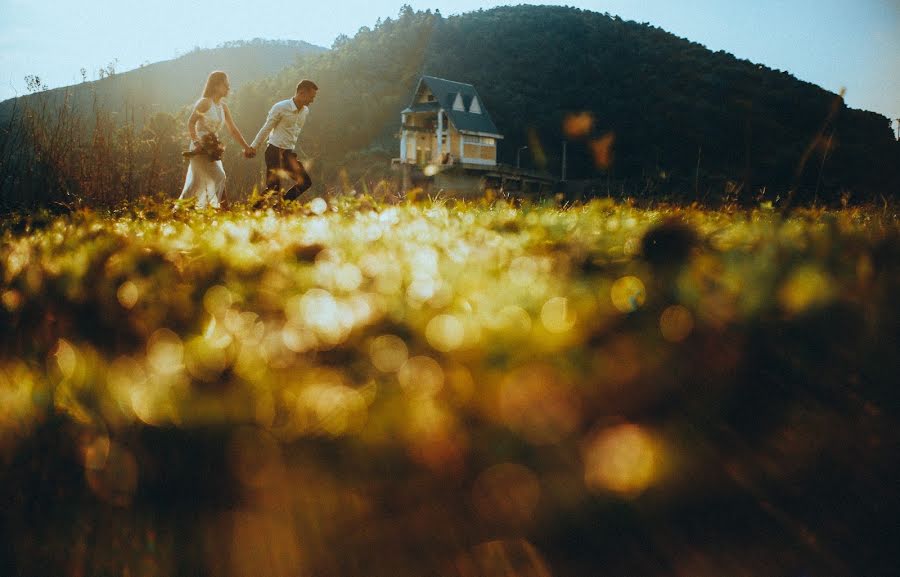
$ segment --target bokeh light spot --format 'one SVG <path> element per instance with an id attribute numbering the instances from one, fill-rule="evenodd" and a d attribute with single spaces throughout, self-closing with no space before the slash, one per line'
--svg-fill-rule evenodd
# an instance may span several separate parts
<path id="1" fill-rule="evenodd" d="M 610 294 L 613 305 L 621 312 L 625 313 L 629 313 L 634 311 L 643 305 L 646 299 L 646 292 L 644 284 L 639 278 L 632 276 L 625 276 L 615 281 L 610 290 Z"/>
<path id="2" fill-rule="evenodd" d="M 133 308 L 139 299 L 140 292 L 136 284 L 131 281 L 126 281 L 120 285 L 117 291 L 117 298 L 122 307 L 129 310 Z"/>
<path id="3" fill-rule="evenodd" d="M 97 497 L 115 506 L 124 507 L 130 504 L 136 491 L 138 480 L 138 467 L 136 459 L 132 453 L 120 445 L 113 443 L 107 449 L 106 459 L 100 468 L 85 468 L 85 474 L 88 486 Z"/>
<path id="4" fill-rule="evenodd" d="M 310 201 L 309 208 L 312 213 L 317 215 L 321 215 L 327 210 L 328 206 L 326 201 L 320 197 L 316 197 Z"/>
<path id="5" fill-rule="evenodd" d="M 209 341 L 201 337 L 197 337 L 188 342 L 185 348 L 184 360 L 189 373 L 196 379 L 208 382 L 215 382 L 227 366 L 227 358 L 223 349 L 212 346 Z"/>
<path id="6" fill-rule="evenodd" d="M 540 483 L 536 475 L 529 468 L 513 463 L 501 463 L 490 468 L 480 474 L 473 485 L 473 501 L 478 514 L 484 519 L 516 525 L 531 522 L 541 494 Z"/>
<path id="7" fill-rule="evenodd" d="M 623 424 L 606 429 L 600 432 L 587 442 L 584 453 L 585 483 L 592 489 L 607 490 L 626 495 L 635 495 L 646 489 L 654 480 L 658 472 L 659 455 L 655 440 L 641 427 L 631 424 Z"/>
<path id="8" fill-rule="evenodd" d="M 105 468 L 111 447 L 110 437 L 105 434 L 96 434 L 94 435 L 89 435 L 84 441 L 81 448 L 84 467 L 90 470 L 101 470 Z"/>
<path id="9" fill-rule="evenodd" d="M 499 406 L 501 418 L 509 428 L 521 434 L 531 442 L 538 445 L 549 445 L 557 442 L 576 429 L 581 420 L 581 401 L 571 386 L 564 382 L 551 366 L 540 364 L 533 364 L 517 368 L 505 378 L 500 388 Z"/>
<path id="10" fill-rule="evenodd" d="M 204 306 L 208 313 L 215 317 L 222 316 L 225 312 L 233 303 L 233 297 L 229 289 L 221 285 L 216 285 L 209 288 L 204 295 L 203 300 Z"/>
<path id="11" fill-rule="evenodd" d="M 521 307 L 513 305 L 507 305 L 501 309 L 498 313 L 492 320 L 494 328 L 500 331 L 505 337 L 513 339 L 519 339 L 527 337 L 531 333 L 532 327 L 532 321 L 530 315 Z"/>
<path id="12" fill-rule="evenodd" d="M 452 315 L 443 314 L 433 317 L 426 327 L 426 337 L 430 345 L 439 351 L 446 352 L 456 350 L 463 344 L 465 335 L 465 330 L 462 322 L 456 317 Z"/>
<path id="13" fill-rule="evenodd" d="M 64 339 L 60 339 L 57 345 L 55 355 L 55 359 L 63 378 L 67 379 L 72 378 L 75 373 L 78 366 L 78 354 L 73 345 Z"/>
<path id="14" fill-rule="evenodd" d="M 566 116 L 563 122 L 563 131 L 566 136 L 570 138 L 580 138 L 590 134 L 593 128 L 594 120 L 593 115 L 589 112 L 582 112 L 580 113 L 570 114 Z"/>
<path id="15" fill-rule="evenodd" d="M 417 395 L 432 396 L 438 393 L 443 386 L 444 380 L 444 371 L 438 362 L 428 356 L 417 356 L 409 359 L 398 371 L 398 379 L 403 389 L 410 393 Z"/>
<path id="16" fill-rule="evenodd" d="M 21 292 L 11 289 L 3 292 L 0 300 L 7 311 L 16 312 L 22 305 L 24 299 L 23 298 Z"/>
<path id="17" fill-rule="evenodd" d="M 369 349 L 370 355 L 373 365 L 380 371 L 386 373 L 395 372 L 399 370 L 406 362 L 408 358 L 408 350 L 404 341 L 395 335 L 382 335 L 373 339 Z"/>
<path id="18" fill-rule="evenodd" d="M 830 300 L 832 293 L 832 282 L 824 272 L 813 266 L 804 266 L 792 273 L 779 292 L 779 301 L 786 311 L 793 314 L 797 314 L 814 307 L 822 306 Z"/>
<path id="19" fill-rule="evenodd" d="M 164 374 L 168 374 L 176 372 L 182 368 L 182 364 L 184 353 L 183 343 L 178 335 L 169 329 L 159 329 L 152 334 L 147 344 L 147 359 L 148 363 L 157 373 Z"/>
<path id="20" fill-rule="evenodd" d="M 663 336 L 667 341 L 679 343 L 689 336 L 694 327 L 694 321 L 693 316 L 687 308 L 681 305 L 673 305 L 666 308 L 662 313 L 660 317 L 660 330 Z"/>
<path id="21" fill-rule="evenodd" d="M 615 134 L 610 132 L 591 142 L 591 147 L 594 157 L 596 167 L 602 169 L 608 169 L 611 165 L 613 161 L 613 146 L 615 139 Z"/>
<path id="22" fill-rule="evenodd" d="M 548 300 L 543 306 L 541 312 L 541 319 L 544 326 L 550 333 L 563 333 L 572 329 L 576 321 L 576 316 L 574 311 L 570 309 L 568 299 L 563 297 L 555 297 Z"/>

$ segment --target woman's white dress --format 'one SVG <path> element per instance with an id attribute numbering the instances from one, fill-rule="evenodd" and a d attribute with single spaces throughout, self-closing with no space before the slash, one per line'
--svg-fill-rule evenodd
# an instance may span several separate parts
<path id="1" fill-rule="evenodd" d="M 196 155 L 191 157 L 183 189 L 178 200 L 196 198 L 196 207 L 203 208 L 208 206 L 219 208 L 224 198 L 226 176 L 223 165 L 221 160 L 212 161 L 207 155 Z M 224 122 L 224 110 L 222 104 L 213 102 L 207 112 L 201 114 L 196 124 L 196 132 L 199 140 L 203 139 L 204 135 L 211 133 L 218 135 L 219 130 Z M 192 141 L 190 150 L 196 150 L 195 145 Z"/>

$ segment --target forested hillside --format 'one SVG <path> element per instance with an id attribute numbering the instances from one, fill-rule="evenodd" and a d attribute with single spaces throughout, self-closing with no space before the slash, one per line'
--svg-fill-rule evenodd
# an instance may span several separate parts
<path id="1" fill-rule="evenodd" d="M 500 161 L 514 163 L 517 148 L 528 145 L 529 162 L 560 175 L 562 139 L 568 139 L 568 178 L 598 177 L 739 183 L 747 190 L 762 187 L 816 187 L 833 194 L 840 188 L 892 194 L 897 189 L 900 149 L 886 116 L 847 108 L 840 96 L 776 70 L 706 48 L 652 26 L 580 9 L 519 5 L 449 17 L 404 9 L 397 20 L 389 19 L 337 43 L 334 51 L 303 60 L 277 77 L 248 87 L 238 96 L 243 119 L 260 120 L 273 94 L 288 94 L 298 77 L 316 78 L 322 89 L 305 139 L 321 159 L 335 165 L 363 149 L 396 155 L 399 115 L 421 73 L 474 84 L 505 138 L 501 144 Z"/>
<path id="2" fill-rule="evenodd" d="M 568 8 L 522 6 L 492 10 L 444 20 L 435 28 L 426 63 L 427 72 L 475 83 L 507 138 L 504 156 L 511 163 L 517 146 L 529 144 L 525 135 L 533 130 L 544 145 L 548 168 L 557 169 L 565 115 L 585 111 L 592 115 L 593 127 L 570 148 L 570 173 L 584 178 L 596 173 L 591 144 L 605 133 L 615 134 L 613 162 L 609 168 L 614 176 L 632 177 L 667 174 L 694 178 L 699 159 L 700 175 L 730 178 L 758 186 L 784 184 L 814 184 L 820 175 L 827 185 L 880 188 L 896 182 L 900 151 L 887 118 L 873 113 L 848 109 L 838 96 L 783 72 L 710 50 L 650 25 L 623 21 L 617 17 Z"/>

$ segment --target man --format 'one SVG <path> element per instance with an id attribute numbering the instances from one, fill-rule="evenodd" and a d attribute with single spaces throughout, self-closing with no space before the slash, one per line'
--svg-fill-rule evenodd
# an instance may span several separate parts
<path id="1" fill-rule="evenodd" d="M 272 107 L 264 124 L 252 142 L 247 157 L 252 158 L 263 141 L 267 140 L 268 145 L 264 154 L 267 169 L 266 184 L 267 190 L 280 190 L 280 176 L 287 175 L 296 183 L 283 195 L 286 200 L 296 199 L 312 185 L 311 180 L 305 169 L 298 159 L 294 149 L 309 112 L 308 106 L 314 101 L 318 88 L 316 84 L 310 80 L 304 79 L 297 85 L 294 97 L 276 103 Z"/>

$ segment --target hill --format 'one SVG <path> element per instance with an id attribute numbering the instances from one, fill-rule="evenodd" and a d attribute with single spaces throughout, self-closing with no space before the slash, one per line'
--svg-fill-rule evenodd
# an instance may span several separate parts
<path id="1" fill-rule="evenodd" d="M 513 163 L 517 149 L 528 144 L 529 161 L 559 174 L 562 138 L 568 138 L 568 177 L 646 180 L 692 184 L 695 179 L 724 186 L 728 180 L 747 191 L 765 186 L 818 187 L 835 195 L 840 188 L 883 193 L 897 192 L 900 149 L 886 116 L 848 108 L 839 96 L 790 75 L 678 37 L 656 27 L 581 9 L 516 5 L 450 17 L 404 8 L 397 19 L 380 22 L 373 29 L 363 28 L 355 37 L 339 39 L 331 52 L 304 58 L 274 78 L 248 85 L 237 98 L 243 121 L 260 122 L 273 94 L 288 94 L 299 76 L 314 78 L 322 87 L 304 139 L 326 165 L 338 165 L 366 150 L 381 156 L 397 155 L 399 118 L 420 75 L 427 74 L 474 84 L 505 138 L 499 154 L 502 162 Z M 565 136 L 564 124 L 571 116 L 590 120 L 586 130 Z M 603 143 L 613 142 L 612 163 L 598 163 Z"/>

